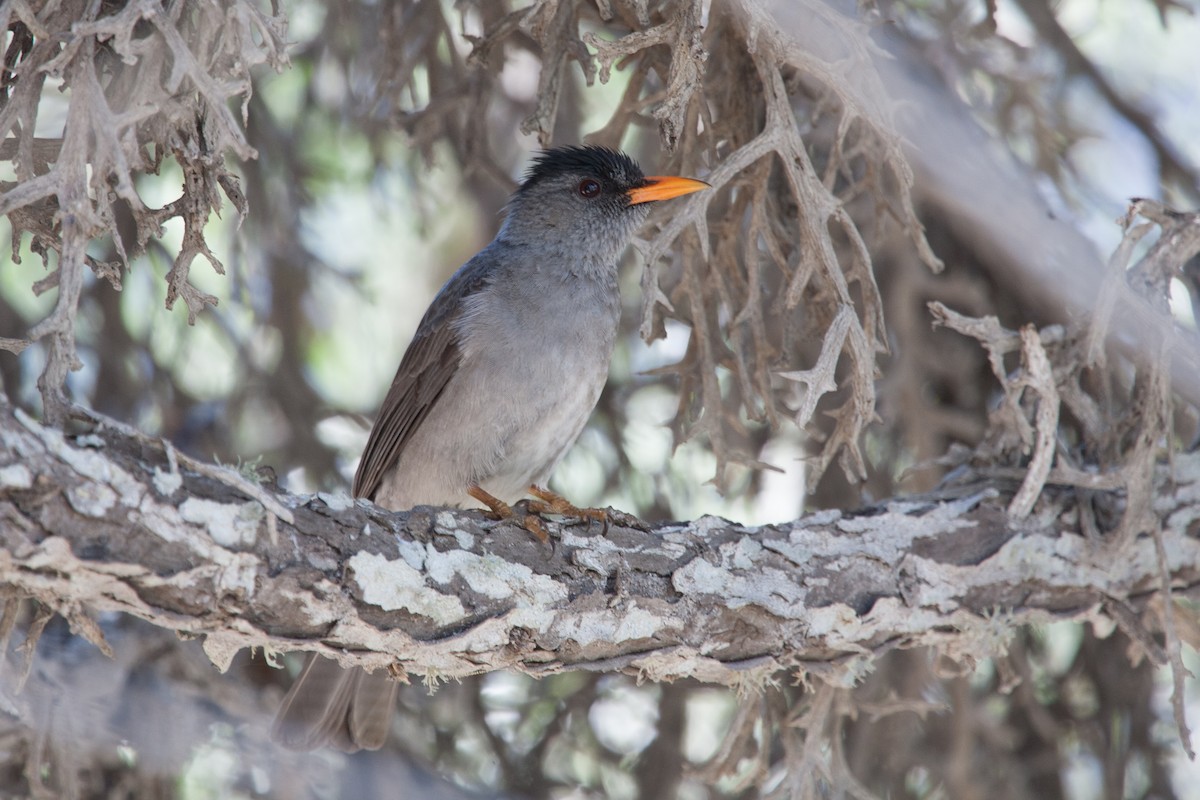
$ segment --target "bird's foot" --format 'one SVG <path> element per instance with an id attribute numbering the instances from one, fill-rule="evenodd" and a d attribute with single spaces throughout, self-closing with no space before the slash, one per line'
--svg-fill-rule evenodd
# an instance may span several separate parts
<path id="1" fill-rule="evenodd" d="M 602 521 L 606 532 L 609 524 L 609 514 L 607 510 L 596 508 L 581 508 L 572 504 L 560 495 L 547 489 L 532 484 L 526 491 L 538 499 L 529 503 L 530 510 L 538 514 L 553 514 L 591 521 Z"/>
<path id="2" fill-rule="evenodd" d="M 520 522 L 522 526 L 544 544 L 549 543 L 550 538 L 542 522 L 535 513 L 527 514 L 517 510 L 505 502 L 495 497 L 482 488 L 476 485 L 468 488 L 468 494 L 486 506 L 494 518 L 500 520 L 515 519 Z"/>

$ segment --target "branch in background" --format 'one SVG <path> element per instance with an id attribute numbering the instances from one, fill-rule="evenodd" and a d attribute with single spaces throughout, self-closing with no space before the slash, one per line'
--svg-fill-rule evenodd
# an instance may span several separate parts
<path id="1" fill-rule="evenodd" d="M 55 309 L 29 332 L 28 340 L 47 339 L 49 352 L 39 383 L 47 419 L 62 424 L 70 404 L 62 389 L 68 374 L 81 366 L 75 347 L 75 322 L 87 265 L 119 289 L 119 266 L 89 258 L 86 250 L 96 239 L 110 238 L 124 265 L 129 255 L 114 212 L 116 198 L 127 204 L 137 224 L 132 253 L 137 255 L 170 217 L 181 216 L 185 222 L 185 241 L 170 276 L 167 307 L 180 295 L 187 302 L 190 320 L 213 299 L 191 286 L 186 273 L 196 255 L 205 255 L 219 272 L 222 268 L 203 240 L 202 225 L 222 206 L 218 185 L 243 214 L 245 210 L 235 179 L 224 169 L 226 152 L 246 160 L 254 155 L 231 108 L 233 101 L 245 101 L 250 91 L 249 69 L 264 62 L 280 70 L 285 64 L 283 18 L 265 15 L 252 1 L 239 0 L 223 5 L 131 2 L 115 13 L 95 2 L 83 10 L 73 3 L 55 4 L 36 17 L 22 4 L 0 4 L 0 27 L 24 45 L 7 49 L 4 65 L 6 81 L 0 104 L 0 136 L 18 182 L 0 187 L 0 213 L 10 216 L 15 253 L 23 233 L 31 233 L 34 253 L 57 253 L 55 272 L 38 286 L 59 288 Z M 157 211 L 146 208 L 136 187 L 137 176 L 158 171 L 165 151 L 171 153 L 187 175 L 181 199 Z M 47 79 L 59 79 L 69 91 L 61 146 L 56 154 L 48 141 L 34 138 Z M 146 21 L 153 27 L 135 36 L 134 29 Z"/>
<path id="2" fill-rule="evenodd" d="M 973 251 L 999 284 L 1019 293 L 1028 315 L 1059 322 L 1089 317 L 1101 302 L 1099 295 L 1106 272 L 1094 245 L 1072 222 L 1058 218 L 1041 196 L 1034 173 L 1006 156 L 996 156 L 992 139 L 971 116 L 969 109 L 942 84 L 910 42 L 884 27 L 876 33 L 886 52 L 877 55 L 877 72 L 889 96 L 905 101 L 895 114 L 896 129 L 907 144 L 906 153 L 918 174 L 918 200 Z M 1178 329 L 1170 318 L 1159 313 L 1160 297 L 1148 298 L 1122 288 L 1106 338 L 1112 348 L 1134 361 L 1158 358 L 1160 341 L 1169 341 L 1169 371 L 1172 388 L 1193 405 L 1200 405 L 1200 342 L 1195 335 Z M 792 8 L 776 3 L 772 7 L 780 26 L 813 52 L 826 54 L 839 43 L 815 38 L 826 29 L 806 28 Z M 854 6 L 846 0 L 821 0 L 852 17 Z"/>
<path id="3" fill-rule="evenodd" d="M 1159 176 L 1164 185 L 1174 185 L 1193 197 L 1200 191 L 1200 172 L 1161 130 L 1155 116 L 1122 95 L 1100 69 L 1080 48 L 1059 22 L 1052 5 L 1046 0 L 1017 0 L 1017 4 L 1040 35 L 1042 40 L 1058 53 L 1070 75 L 1082 76 L 1088 80 L 1114 111 L 1129 122 L 1152 148 L 1159 163 Z M 1166 24 L 1166 7 L 1160 6 L 1160 15 Z M 1176 6 L 1189 11 L 1185 6 Z"/>

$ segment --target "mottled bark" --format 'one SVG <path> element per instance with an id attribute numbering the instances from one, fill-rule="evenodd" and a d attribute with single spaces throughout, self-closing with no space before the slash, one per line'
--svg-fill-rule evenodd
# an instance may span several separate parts
<path id="1" fill-rule="evenodd" d="M 1114 620 L 1154 649 L 1138 611 L 1161 583 L 1153 539 L 1138 536 L 1119 554 L 1080 533 L 1049 487 L 1028 519 L 1016 524 L 1005 514 L 1006 497 L 985 483 L 955 496 L 898 501 L 852 513 L 825 512 L 776 526 L 749 528 L 717 518 L 639 527 L 629 519 L 608 528 L 552 524 L 552 550 L 513 524 L 488 521 L 480 512 L 423 508 L 400 514 L 334 495 L 300 496 L 248 483 L 235 473 L 182 460 L 152 438 L 108 424 L 71 438 L 5 406 L 0 417 L 0 581 L 10 595 L 30 596 L 67 617 L 76 631 L 105 647 L 91 613 L 125 611 L 162 627 L 204 637 L 206 653 L 222 669 L 241 647 L 318 650 L 348 665 L 387 666 L 434 681 L 505 668 L 541 675 L 568 669 L 619 670 L 658 680 L 686 677 L 732 685 L 760 683 L 782 669 L 848 682 L 889 649 L 933 645 L 952 658 L 975 658 L 1000 650 L 1016 625 L 1053 619 Z M 1200 587 L 1200 543 L 1187 530 L 1200 509 L 1200 457 L 1178 457 L 1173 475 L 1158 473 L 1166 560 L 1175 590 L 1195 595 Z"/>

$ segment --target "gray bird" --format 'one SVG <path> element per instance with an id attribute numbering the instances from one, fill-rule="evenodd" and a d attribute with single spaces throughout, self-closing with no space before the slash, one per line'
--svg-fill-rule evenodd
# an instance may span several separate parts
<path id="1" fill-rule="evenodd" d="M 678 177 L 646 177 L 632 157 L 600 146 L 556 148 L 539 154 L 507 207 L 507 218 L 493 241 L 455 273 L 433 300 L 404 355 L 370 435 L 355 476 L 353 493 L 388 509 L 403 510 L 419 504 L 461 506 L 473 498 L 502 514 L 527 493 L 533 493 L 559 512 L 574 508 L 540 487 L 582 431 L 605 384 L 617 333 L 620 308 L 617 268 L 620 255 L 648 214 L 649 203 L 708 188 L 704 182 Z M 307 751 L 327 744 L 349 752 L 380 748 L 386 739 L 398 684 L 383 671 L 343 670 L 333 661 L 312 655 L 279 710 L 271 736 L 289 748 Z"/>

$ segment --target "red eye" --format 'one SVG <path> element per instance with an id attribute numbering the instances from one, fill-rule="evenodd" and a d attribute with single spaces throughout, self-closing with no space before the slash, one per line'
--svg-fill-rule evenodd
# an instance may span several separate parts
<path id="1" fill-rule="evenodd" d="M 586 179 L 581 181 L 577 188 L 580 195 L 585 198 L 592 198 L 597 196 L 601 191 L 601 187 L 599 183 L 592 179 Z"/>

